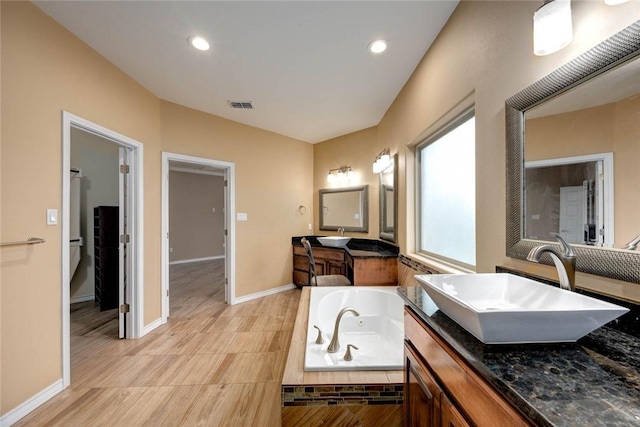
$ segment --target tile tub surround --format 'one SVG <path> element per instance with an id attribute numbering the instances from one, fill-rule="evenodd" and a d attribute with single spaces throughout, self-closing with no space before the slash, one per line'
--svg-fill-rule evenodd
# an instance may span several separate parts
<path id="1" fill-rule="evenodd" d="M 348 425 L 378 425 L 401 426 L 402 419 L 403 371 L 341 371 L 305 372 L 303 368 L 310 293 L 310 288 L 306 287 L 302 290 L 288 356 L 282 382 L 282 426 L 301 424 L 303 420 L 311 422 L 307 417 L 311 417 L 318 426 L 322 419 L 340 420 Z M 374 420 L 384 419 L 386 424 L 367 423 L 362 420 Z"/>
<path id="2" fill-rule="evenodd" d="M 605 326 L 580 339 L 577 343 L 510 345 L 484 345 L 440 311 L 420 286 L 399 288 L 398 292 L 412 311 L 417 314 L 424 324 L 450 345 L 469 366 L 474 371 L 515 407 L 519 409 L 538 426 L 625 426 L 640 425 L 640 339 Z"/>

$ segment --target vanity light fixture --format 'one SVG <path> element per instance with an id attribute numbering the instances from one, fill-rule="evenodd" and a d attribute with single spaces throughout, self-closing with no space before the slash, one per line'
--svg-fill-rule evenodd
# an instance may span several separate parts
<path id="1" fill-rule="evenodd" d="M 376 39 L 369 43 L 368 48 L 369 52 L 373 54 L 379 54 L 383 52 L 387 49 L 388 44 L 386 40 L 378 39 Z"/>
<path id="2" fill-rule="evenodd" d="M 198 50 L 203 51 L 208 51 L 210 48 L 210 46 L 206 39 L 202 37 L 198 36 L 193 36 L 189 38 L 188 39 L 188 43 L 193 47 Z"/>
<path id="3" fill-rule="evenodd" d="M 573 33 L 572 28 L 571 5 L 570 0 L 545 0 L 543 5 L 534 13 L 534 32 L 533 36 L 534 40 L 534 54 L 539 56 L 546 55 L 556 52 L 568 45 L 572 41 Z"/>
<path id="4" fill-rule="evenodd" d="M 392 165 L 391 159 L 390 152 L 389 148 L 386 148 L 377 156 L 373 164 L 373 173 L 381 173 Z"/>
<path id="5" fill-rule="evenodd" d="M 605 4 L 611 6 L 621 4 L 628 2 L 628 0 L 604 0 Z"/>
<path id="6" fill-rule="evenodd" d="M 351 181 L 354 176 L 354 172 L 350 166 L 340 167 L 342 168 L 331 169 L 328 173 L 327 178 L 329 182 L 333 182 L 337 180 L 341 181 L 347 179 L 345 180 Z"/>

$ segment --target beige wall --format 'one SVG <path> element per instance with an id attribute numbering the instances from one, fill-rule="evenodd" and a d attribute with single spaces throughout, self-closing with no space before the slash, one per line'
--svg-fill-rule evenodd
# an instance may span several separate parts
<path id="1" fill-rule="evenodd" d="M 141 142 L 144 147 L 144 324 L 148 325 L 161 317 L 161 155 L 164 151 L 236 162 L 236 207 L 238 212 L 248 212 L 249 222 L 237 223 L 236 242 L 236 296 L 242 296 L 291 283 L 291 236 L 304 234 L 313 218 L 309 208 L 305 216 L 298 213 L 298 205 L 311 206 L 313 147 L 308 144 L 161 101 L 67 31 L 29 2 L 1 2 L 2 90 L 1 203 L 2 209 L 0 241 L 22 240 L 29 236 L 44 237 L 48 242 L 38 246 L 2 248 L 1 271 L 1 396 L 0 414 L 5 414 L 61 378 L 61 227 L 45 225 L 45 209 L 54 207 L 61 212 L 62 114 L 64 110 Z"/>
<path id="2" fill-rule="evenodd" d="M 449 21 L 377 127 L 368 131 L 375 135 L 369 145 L 362 144 L 356 133 L 324 142 L 315 147 L 314 197 L 317 198 L 317 189 L 325 187 L 324 176 L 327 170 L 339 164 L 360 163 L 367 175 L 362 179 L 372 185 L 378 180 L 370 171 L 370 166 L 378 152 L 386 146 L 399 154 L 399 242 L 402 253 L 410 253 L 414 250 L 413 215 L 413 158 L 407 146 L 417 142 L 468 98 L 474 99 L 476 112 L 476 188 L 477 272 L 492 272 L 496 265 L 504 265 L 555 278 L 555 268 L 508 258 L 505 254 L 505 136 L 504 101 L 511 96 L 633 22 L 640 16 L 640 2 L 636 0 L 619 6 L 606 6 L 603 1 L 574 1 L 572 5 L 574 28 L 574 41 L 566 48 L 550 56 L 537 57 L 532 54 L 532 16 L 541 3 L 536 1 L 498 2 L 484 1 L 462 1 Z M 578 273 L 578 284 L 640 302 L 640 286 Z M 378 235 L 377 202 L 371 201 L 370 237 Z"/>
<path id="3" fill-rule="evenodd" d="M 76 299 L 81 299 L 95 296 L 94 225 L 94 217 L 93 208 L 97 206 L 119 206 L 119 175 L 118 168 L 119 160 L 118 145 L 105 139 L 79 129 L 72 129 L 71 136 L 70 164 L 72 168 L 79 168 L 82 172 L 80 188 L 80 204 L 81 208 L 80 221 L 80 234 L 83 238 L 84 244 L 81 248 L 81 258 L 75 273 L 71 278 L 70 289 L 70 297 L 72 302 Z"/>
<path id="4" fill-rule="evenodd" d="M 640 193 L 636 190 L 640 177 L 640 169 L 637 164 L 640 157 L 640 95 L 636 95 L 617 102 L 587 109 L 529 120 L 526 125 L 526 161 L 568 157 L 609 152 L 614 152 L 614 198 L 615 247 L 622 247 L 640 233 L 640 225 L 637 220 L 640 209 Z"/>
<path id="5" fill-rule="evenodd" d="M 191 173 L 176 171 L 169 171 L 169 218 L 170 262 L 224 256 L 224 177 L 199 173 Z"/>
<path id="6" fill-rule="evenodd" d="M 376 156 L 385 147 L 377 145 L 377 126 L 314 145 L 314 175 L 313 208 L 314 228 L 317 234 L 325 235 L 338 234 L 337 232 L 319 231 L 319 189 L 338 188 L 363 185 L 368 185 L 368 208 L 369 216 L 368 233 L 354 232 L 346 232 L 345 235 L 360 238 L 379 238 L 379 177 L 372 172 L 372 164 Z M 338 168 L 350 165 L 354 172 L 354 178 L 349 182 L 329 182 L 327 178 L 329 170 Z"/>
<path id="7" fill-rule="evenodd" d="M 2 248 L 2 301 L 1 410 L 3 414 L 61 378 L 61 226 L 46 226 L 45 209 L 54 207 L 61 212 L 62 152 L 62 111 L 66 110 L 144 143 L 151 155 L 145 156 L 145 180 L 160 183 L 160 131 L 158 99 L 78 40 L 29 2 L 2 2 L 2 133 L 2 196 L 1 241 L 22 240 L 29 236 L 44 237 L 47 242 L 38 246 Z M 160 268 L 159 234 L 159 203 L 153 208 L 160 196 L 159 184 L 145 192 L 146 217 L 145 264 L 145 305 L 146 322 L 159 318 Z"/>
<path id="8" fill-rule="evenodd" d="M 239 297 L 292 283 L 292 270 L 291 237 L 308 233 L 306 225 L 314 220 L 310 207 L 313 203 L 310 191 L 313 180 L 313 146 L 309 144 L 200 112 L 168 102 L 162 102 L 161 112 L 162 122 L 162 150 L 170 152 L 195 156 L 236 163 L 236 188 L 235 207 L 237 213 L 247 213 L 248 222 L 235 222 L 236 230 L 236 294 Z M 301 205 L 307 207 L 306 214 L 301 214 L 297 208 Z"/>

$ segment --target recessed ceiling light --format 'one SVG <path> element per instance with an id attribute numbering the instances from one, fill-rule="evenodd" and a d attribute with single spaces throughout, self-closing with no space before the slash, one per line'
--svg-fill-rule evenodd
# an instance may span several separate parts
<path id="1" fill-rule="evenodd" d="M 368 50 L 372 53 L 377 54 L 381 53 L 385 51 L 387 47 L 387 41 L 380 39 L 372 41 L 368 46 Z"/>
<path id="2" fill-rule="evenodd" d="M 194 47 L 194 48 L 202 51 L 206 51 L 209 50 L 210 46 L 208 42 L 203 38 L 199 36 L 193 36 L 188 39 L 189 44 Z"/>

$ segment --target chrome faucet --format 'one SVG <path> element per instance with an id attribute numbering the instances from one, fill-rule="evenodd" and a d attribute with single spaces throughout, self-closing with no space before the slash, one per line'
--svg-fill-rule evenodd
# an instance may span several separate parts
<path id="1" fill-rule="evenodd" d="M 344 237 L 344 235 L 345 229 L 342 227 L 340 227 L 336 230 L 339 232 L 340 232 L 342 237 Z"/>
<path id="2" fill-rule="evenodd" d="M 545 245 L 534 247 L 527 256 L 527 260 L 535 262 L 539 262 L 542 254 L 546 252 L 549 254 L 557 269 L 561 288 L 566 290 L 575 291 L 575 270 L 576 256 L 572 247 L 557 233 L 552 233 L 560 245 L 560 249 L 551 245 Z"/>
<path id="3" fill-rule="evenodd" d="M 327 349 L 328 353 L 334 353 L 338 351 L 340 347 L 339 341 L 338 339 L 340 322 L 342 318 L 345 313 L 349 312 L 357 317 L 359 314 L 356 310 L 350 307 L 346 307 L 341 309 L 337 316 L 335 323 L 333 334 L 332 338 L 329 345 Z"/>
<path id="4" fill-rule="evenodd" d="M 632 240 L 628 243 L 626 244 L 624 249 L 631 250 L 636 250 L 640 241 L 640 235 L 638 235 Z"/>

